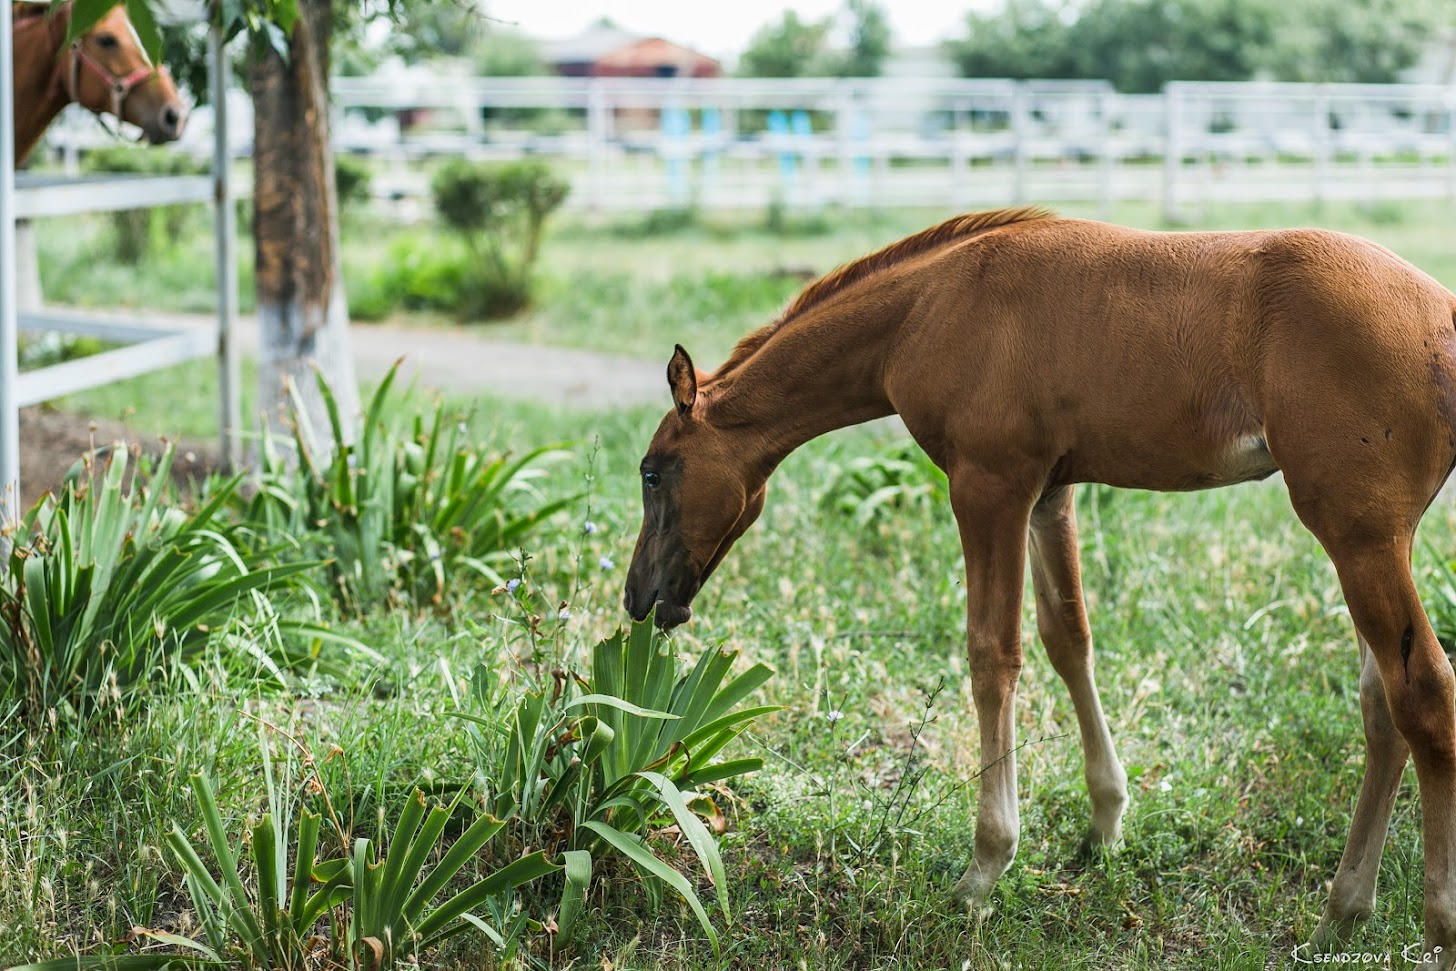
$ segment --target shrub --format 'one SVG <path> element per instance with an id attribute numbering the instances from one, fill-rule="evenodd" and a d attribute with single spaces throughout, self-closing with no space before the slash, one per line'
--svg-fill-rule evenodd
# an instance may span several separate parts
<path id="1" fill-rule="evenodd" d="M 302 411 L 295 411 L 293 446 L 298 465 L 292 468 L 271 439 L 265 439 L 260 489 L 246 507 L 243 518 L 271 542 L 295 541 L 306 553 L 326 558 L 330 588 L 342 608 L 356 613 L 393 602 L 444 607 L 447 593 L 467 575 L 502 582 L 495 565 L 508 557 L 531 531 L 578 497 L 548 500 L 534 487 L 547 462 L 567 454 L 552 447 L 539 448 L 519 457 L 489 454 L 466 439 L 464 423 L 438 403 L 428 413 L 412 408 L 408 397 L 393 394 L 397 363 L 372 396 L 358 440 L 349 445 L 331 391 L 321 375 L 317 379 L 329 409 L 334 446 L 320 452 Z"/>
<path id="2" fill-rule="evenodd" d="M 707 914 L 689 883 L 654 852 L 645 837 L 658 823 L 676 823 L 714 887 L 725 919 L 730 915 L 724 871 L 715 843 L 690 805 L 702 806 L 712 818 L 721 819 L 716 806 L 697 788 L 759 770 L 762 759 L 714 760 L 755 719 L 778 707 L 736 707 L 773 675 L 762 663 L 728 681 L 737 653 L 708 650 L 686 674 L 650 618 L 595 645 L 588 679 L 567 671 L 556 672 L 554 689 L 492 695 L 495 671 L 481 666 L 472 681 L 474 710 L 455 713 L 470 723 L 493 812 L 519 818 L 528 844 L 563 848 L 568 886 L 558 920 L 564 935 L 570 932 L 590 880 L 593 859 L 614 852 L 622 854 L 656 897 L 665 883 L 687 902 L 712 941 L 717 940 Z"/>
<path id="3" fill-rule="evenodd" d="M 168 246 L 182 235 L 188 220 L 199 207 L 183 205 L 168 206 L 113 212 L 107 215 L 111 224 L 115 259 L 127 265 L 139 263 L 153 253 Z M 178 152 L 118 146 L 96 150 L 85 155 L 84 166 L 87 171 L 141 175 L 203 175 L 210 171 L 207 165 Z"/>
<path id="4" fill-rule="evenodd" d="M 474 926 L 499 946 L 508 938 L 471 911 L 493 904 L 493 911 L 509 913 L 505 904 L 515 889 L 563 868 L 537 850 L 457 889 L 452 885 L 506 824 L 488 815 L 480 815 L 458 836 L 447 834 L 445 824 L 460 803 L 430 805 L 418 789 L 408 798 L 383 856 L 368 838 L 351 839 L 330 811 L 338 842 L 332 855 L 319 844 L 325 816 L 304 807 L 295 820 L 293 799 L 276 784 L 264 742 L 263 772 L 267 809 L 235 839 L 228 836 L 211 785 L 203 774 L 193 774 L 191 782 L 215 865 L 209 867 L 186 832 L 175 824 L 165 840 L 184 871 L 184 886 L 199 920 L 197 937 L 137 928 L 133 935 L 186 951 L 178 953 L 93 954 L 38 963 L 11 971 L 69 971 L 123 967 L 143 971 L 181 965 L 236 966 L 284 971 L 319 966 L 384 971 L 401 966 L 417 967 L 419 953 Z M 448 887 L 456 891 L 437 903 Z"/>
<path id="5" fill-rule="evenodd" d="M 647 238 L 666 235 L 674 235 L 702 227 L 701 211 L 695 206 L 679 206 L 653 209 L 637 220 L 616 225 L 612 230 L 615 235 L 626 238 Z"/>
<path id="6" fill-rule="evenodd" d="M 303 659 L 288 655 L 279 627 L 306 634 L 308 625 L 280 621 L 263 595 L 289 578 L 315 566 L 304 562 L 263 568 L 250 566 L 222 512 L 238 484 L 237 478 L 214 485 L 208 502 L 191 514 L 164 502 L 174 450 L 169 446 L 152 474 L 137 470 L 124 492 L 130 466 L 124 445 L 115 446 L 96 482 L 71 483 L 57 500 L 47 497 L 24 518 L 10 554 L 8 569 L 0 578 L 0 703 L 20 708 L 33 721 L 52 708 L 86 716 L 108 699 L 126 700 L 151 678 L 198 656 L 208 644 L 223 642 L 250 652 L 276 670 Z M 260 625 L 247 637 L 236 622 L 250 605 Z M 245 600 L 252 593 L 264 598 L 256 604 Z M 271 657 L 262 645 L 275 645 Z"/>
<path id="7" fill-rule="evenodd" d="M 341 209 L 348 209 L 367 203 L 371 197 L 372 169 L 366 160 L 348 154 L 337 154 L 335 158 L 335 173 L 337 197 Z"/>
<path id="8" fill-rule="evenodd" d="M 836 469 L 831 476 L 822 500 L 825 507 L 849 515 L 858 526 L 865 526 L 877 521 L 890 510 L 923 504 L 943 503 L 948 500 L 948 488 L 946 476 L 915 443 L 907 441 L 888 446 L 875 455 L 859 457 Z"/>
<path id="9" fill-rule="evenodd" d="M 431 185 L 435 209 L 442 222 L 464 242 L 473 258 L 468 294 L 461 307 L 467 317 L 496 317 L 519 311 L 530 302 L 532 274 L 547 219 L 564 201 L 570 187 L 539 160 L 498 165 L 487 165 L 459 159 L 447 163 L 436 172 Z"/>

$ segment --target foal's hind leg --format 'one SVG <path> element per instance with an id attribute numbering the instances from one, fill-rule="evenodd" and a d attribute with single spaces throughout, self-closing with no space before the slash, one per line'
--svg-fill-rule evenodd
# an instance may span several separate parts
<path id="1" fill-rule="evenodd" d="M 1362 636 L 1359 641 L 1361 658 L 1360 697 L 1366 744 L 1366 767 L 1346 846 L 1332 885 L 1327 906 L 1311 941 L 1316 951 L 1323 952 L 1344 941 L 1357 923 L 1373 914 L 1379 865 L 1399 784 L 1409 755 L 1409 748 L 1396 727 L 1387 704 L 1385 690 L 1375 656 Z"/>
<path id="2" fill-rule="evenodd" d="M 1092 806 L 1091 824 L 1083 849 L 1114 845 L 1120 840 L 1122 816 L 1128 801 L 1126 774 L 1116 754 L 1095 684 L 1092 640 L 1082 593 L 1073 488 L 1068 486 L 1046 494 L 1036 505 L 1031 517 L 1030 544 L 1038 630 L 1053 666 L 1068 688 L 1078 719 L 1084 755 L 1085 774 Z"/>
<path id="3" fill-rule="evenodd" d="M 1427 952 L 1440 947 L 1438 967 L 1451 968 L 1456 950 L 1456 762 L 1456 677 L 1426 618 L 1410 571 L 1412 533 L 1422 505 L 1402 502 L 1400 483 L 1392 483 L 1379 504 L 1347 501 L 1336 484 L 1313 490 L 1286 469 L 1296 510 L 1321 541 L 1335 565 L 1353 620 L 1371 656 L 1392 725 L 1408 746 L 1416 766 L 1421 799 L 1425 855 L 1424 914 Z M 1367 739 L 1373 721 L 1375 742 L 1344 859 L 1354 863 L 1353 875 L 1337 883 L 1337 893 L 1362 891 L 1373 875 L 1389 802 L 1404 762 L 1401 749 L 1385 736 L 1379 704 L 1371 704 L 1367 720 Z M 1333 900 L 1320 928 L 1327 940 L 1350 923 L 1373 897 Z M 1372 678 L 1368 693 L 1377 690 Z"/>

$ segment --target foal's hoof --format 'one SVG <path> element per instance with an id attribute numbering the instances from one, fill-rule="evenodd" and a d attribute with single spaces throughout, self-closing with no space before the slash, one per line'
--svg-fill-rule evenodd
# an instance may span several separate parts
<path id="1" fill-rule="evenodd" d="M 1120 844 L 1121 840 L 1115 837 L 1110 839 L 1104 834 L 1095 830 L 1089 830 L 1080 841 L 1073 860 L 1079 864 L 1084 865 L 1100 861 L 1117 850 Z"/>
<path id="2" fill-rule="evenodd" d="M 1308 950 L 1314 954 L 1327 954 L 1341 949 L 1353 937 L 1355 929 L 1364 918 L 1363 916 L 1351 916 L 1334 919 L 1325 914 L 1320 920 L 1307 945 Z"/>
<path id="3" fill-rule="evenodd" d="M 976 887 L 968 873 L 956 883 L 951 892 L 954 900 L 976 924 L 982 922 L 992 913 L 993 909 L 988 901 L 989 894 L 984 890 Z"/>

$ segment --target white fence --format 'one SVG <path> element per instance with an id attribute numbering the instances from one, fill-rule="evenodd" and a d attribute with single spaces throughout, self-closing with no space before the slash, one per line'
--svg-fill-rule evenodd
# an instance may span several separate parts
<path id="1" fill-rule="evenodd" d="M 1030 201 L 1098 203 L 1104 211 L 1122 200 L 1160 201 L 1171 219 L 1212 203 L 1279 200 L 1456 198 L 1456 86 L 1177 82 L 1155 95 L 1118 94 L 1106 82 L 945 79 L 476 78 L 409 69 L 397 75 L 333 79 L 335 148 L 381 159 L 375 192 L 416 207 L 427 193 L 428 176 L 416 162 L 435 155 L 503 159 L 538 156 L 556 159 L 574 183 L 568 205 L 593 211 L 642 210 L 693 205 L 709 209 L 755 209 L 774 203 L 789 205 L 974 207 Z M 229 99 L 234 154 L 250 151 L 251 107 L 236 90 Z M 57 129 L 51 142 L 74 150 L 106 137 L 88 120 Z M 201 107 L 190 122 L 184 150 L 211 153 L 211 110 Z"/>
<path id="2" fill-rule="evenodd" d="M 211 131 L 211 176 L 148 177 L 97 175 L 81 178 L 27 175 L 17 178 L 10 169 L 11 149 L 0 136 L 0 553 L 8 552 L 9 528 L 19 517 L 19 407 L 204 357 L 215 357 L 219 371 L 219 420 L 220 454 L 223 465 L 236 468 L 240 455 L 239 356 L 232 335 L 238 300 L 235 217 L 228 148 L 228 112 L 222 111 Z M 144 315 L 100 321 L 68 312 L 17 308 L 14 221 L 159 206 L 180 203 L 212 203 L 214 214 L 217 326 L 209 331 L 178 330 L 150 323 Z M 24 330 L 90 334 L 121 345 L 94 355 L 22 373 L 17 370 L 18 333 Z M 210 35 L 210 78 L 214 95 L 220 94 L 229 72 L 218 30 Z M 0 105 L 12 104 L 11 71 L 0 56 Z M 9 7 L 0 11 L 0 50 L 11 49 Z M 11 131 L 8 113 L 0 109 L 0 131 Z"/>
<path id="3" fill-rule="evenodd" d="M 996 205 L 1025 201 L 1161 200 L 1171 217 L 1212 201 L 1456 197 L 1456 86 L 1174 82 L 1157 95 L 1120 95 L 1104 82 L 928 79 L 697 79 L 455 78 L 409 72 L 396 77 L 334 79 L 336 148 L 396 160 L 385 187 L 406 196 L 423 192 L 423 178 L 406 163 L 431 154 L 508 159 L 532 154 L 563 159 L 575 180 L 572 205 L 597 210 L 669 207 L 752 208 L 778 201 L 790 205 Z"/>

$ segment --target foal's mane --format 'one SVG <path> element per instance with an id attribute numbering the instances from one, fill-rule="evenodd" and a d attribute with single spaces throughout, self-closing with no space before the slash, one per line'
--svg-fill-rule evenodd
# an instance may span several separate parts
<path id="1" fill-rule="evenodd" d="M 751 333 L 739 341 L 730 355 L 715 373 L 715 377 L 726 376 L 752 356 L 780 329 L 836 294 L 872 275 L 930 251 L 1010 224 L 1056 217 L 1054 213 L 1042 207 L 1020 207 L 960 215 L 889 245 L 868 255 L 843 265 L 816 280 L 799 293 L 773 322 Z"/>

